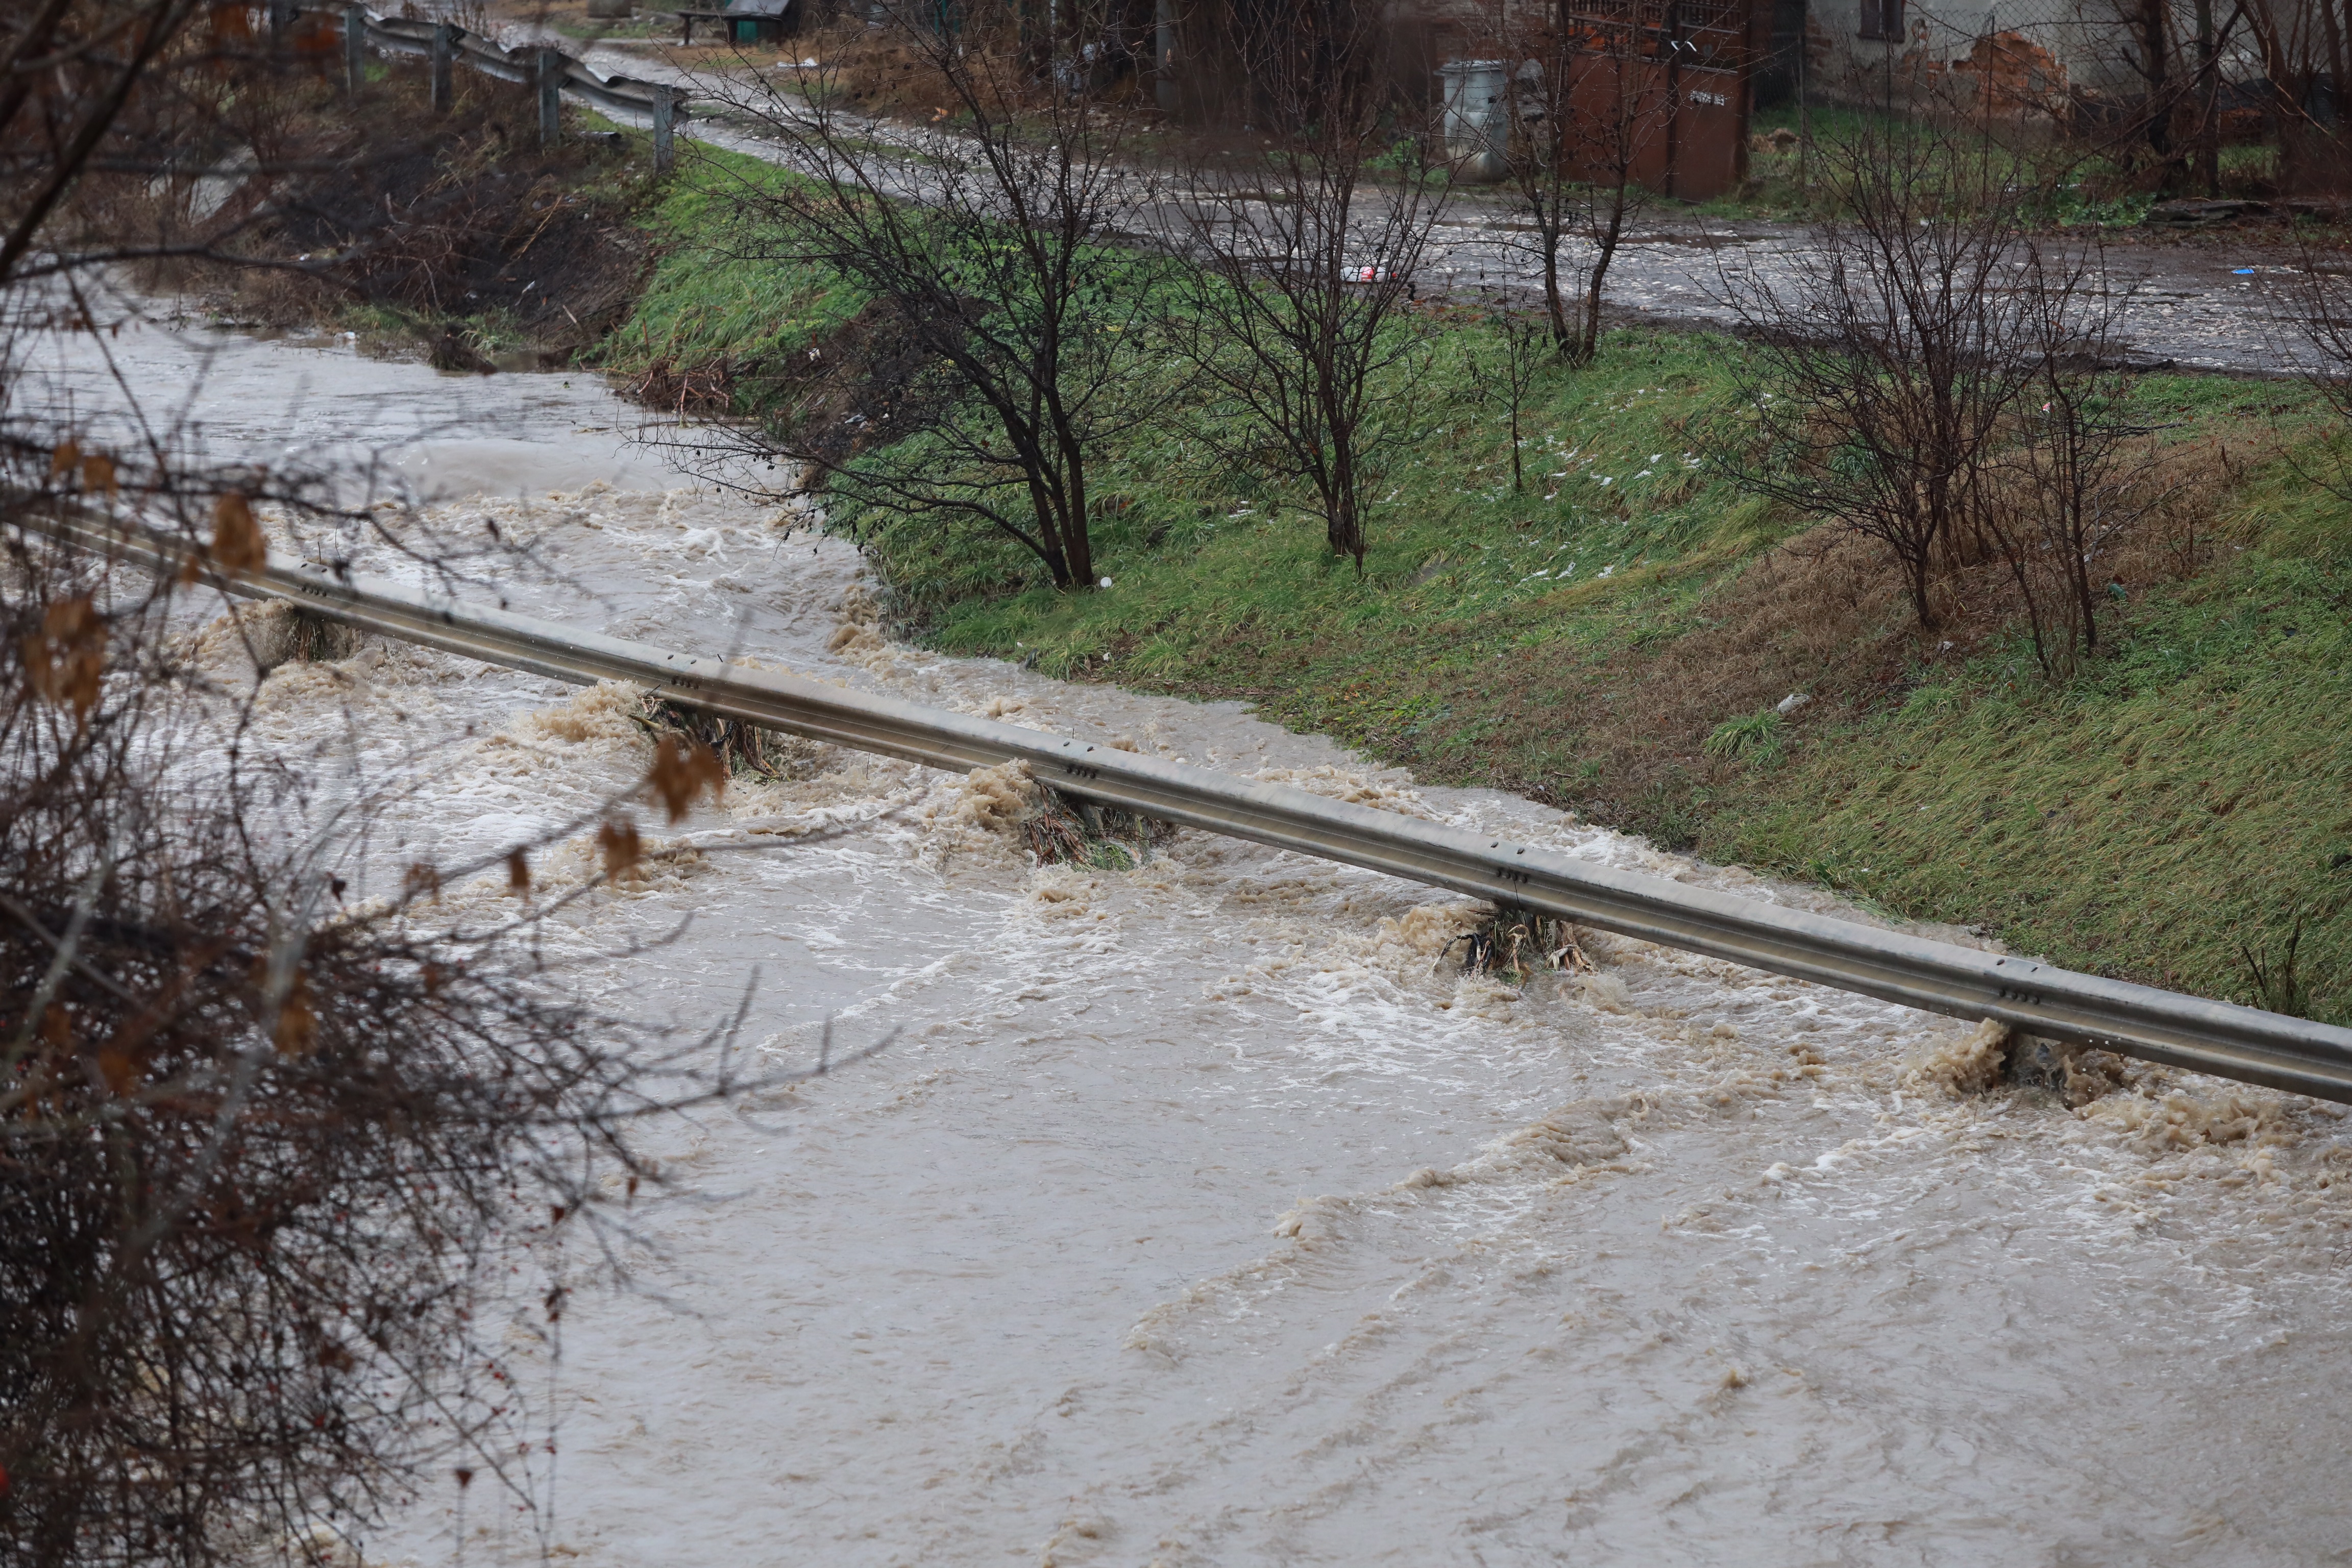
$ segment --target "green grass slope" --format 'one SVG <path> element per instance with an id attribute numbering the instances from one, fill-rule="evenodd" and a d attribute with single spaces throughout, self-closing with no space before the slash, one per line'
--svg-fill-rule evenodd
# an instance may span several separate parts
<path id="1" fill-rule="evenodd" d="M 2253 1001 L 2289 1002 L 2254 994 L 2246 955 L 2277 969 L 2303 916 L 2294 977 L 2312 993 L 2298 1010 L 2352 1022 L 2352 918 L 2329 918 L 2352 894 L 2352 559 L 2278 557 L 2254 548 L 2207 576 L 2166 593 L 2125 624 L 2116 649 L 2071 681 L 2052 685 L 2033 675 L 2029 653 L 2013 646 L 1912 690 L 1899 706 L 1824 732 L 1769 776 L 1750 781 L 1706 816 L 1696 838 L 1704 853 L 1793 871 L 1909 914 L 1983 924 L 2063 963 Z"/>
<path id="2" fill-rule="evenodd" d="M 2253 1001 L 2246 952 L 2277 969 L 2300 913 L 2299 1004 L 2316 1016 L 2352 1018 L 2352 688 L 2346 629 L 2352 596 L 2352 510 L 2275 457 L 2311 409 L 2302 390 L 2211 378 L 2147 378 L 2142 393 L 2179 439 L 2266 458 L 2247 481 L 2212 484 L 2197 572 L 2142 572 L 2114 615 L 2102 657 L 2053 683 L 1996 612 L 1926 639 L 1868 560 L 1851 551 L 1816 559 L 1822 534 L 1739 493 L 1717 458 L 1738 442 L 1737 342 L 1703 333 L 1617 332 L 1590 369 L 1546 368 L 1520 409 L 1522 487 L 1515 488 L 1496 334 L 1468 312 L 1438 313 L 1429 369 L 1379 444 L 1365 574 L 1328 552 L 1304 495 L 1216 459 L 1174 419 L 1104 444 L 1090 470 L 1104 591 L 1056 594 L 1016 546 L 983 531 L 847 513 L 915 634 L 944 650 L 1020 658 L 1053 674 L 1207 697 L 1244 697 L 1286 725 L 1331 733 L 1433 781 L 1507 787 L 1722 858 L 1847 889 L 1898 913 L 1986 925 L 2019 948 L 2098 971 Z M 758 415 L 758 366 L 821 335 L 863 303 L 823 278 L 715 263 L 730 171 L 681 181 L 662 209 L 670 247 L 635 315 L 610 343 L 614 364 L 729 363 Z M 1815 699 L 1786 721 L 1766 715 L 1790 690 Z"/>

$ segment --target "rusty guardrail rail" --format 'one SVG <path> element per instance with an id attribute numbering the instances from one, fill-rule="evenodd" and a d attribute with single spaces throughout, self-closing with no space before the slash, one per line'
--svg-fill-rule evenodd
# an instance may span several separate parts
<path id="1" fill-rule="evenodd" d="M 2352 1030 L 1878 929 L 1582 861 L 1568 855 L 1088 742 L 578 629 L 514 613 L 350 578 L 274 556 L 259 570 L 230 574 L 194 562 L 198 573 L 233 595 L 282 598 L 364 630 L 572 683 L 627 679 L 675 702 L 819 741 L 958 771 L 1022 760 L 1039 780 L 1074 796 L 1547 913 L 1601 929 L 1965 1020 L 1995 1019 L 2030 1036 L 2107 1048 L 2152 1061 L 2352 1103 Z M 190 546 L 142 529 L 84 518 L 43 518 L 25 525 L 110 559 L 168 575 L 191 566 Z"/>
<path id="2" fill-rule="evenodd" d="M 366 40 L 371 47 L 387 52 L 433 58 L 437 36 L 445 36 L 454 54 L 472 68 L 510 82 L 528 84 L 540 80 L 540 57 L 553 52 L 562 62 L 560 89 L 604 109 L 650 116 L 661 91 L 677 91 L 661 84 L 619 76 L 606 78 L 574 58 L 546 46 L 527 44 L 506 49 L 457 25 L 394 16 L 382 16 L 362 11 Z M 686 111 L 681 108 L 673 110 L 682 120 Z"/>
<path id="3" fill-rule="evenodd" d="M 537 87 L 541 142 L 552 145 L 560 133 L 556 105 L 566 93 L 611 115 L 641 119 L 653 132 L 656 166 L 670 166 L 674 125 L 688 118 L 687 92 L 674 84 L 603 74 L 543 40 L 505 48 L 452 22 L 375 15 L 356 0 L 348 0 L 338 7 L 310 6 L 312 16 L 332 18 L 341 31 L 347 89 L 354 95 L 362 91 L 366 51 L 422 57 L 429 62 L 431 99 L 436 110 L 447 110 L 452 100 L 450 72 L 457 62 L 499 79 Z M 291 0 L 268 0 L 268 9 L 272 39 L 284 38 L 300 21 L 305 8 Z"/>

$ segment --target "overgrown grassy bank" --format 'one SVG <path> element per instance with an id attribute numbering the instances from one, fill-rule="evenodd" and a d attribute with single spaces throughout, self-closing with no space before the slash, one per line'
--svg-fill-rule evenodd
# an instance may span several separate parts
<path id="1" fill-rule="evenodd" d="M 782 264 L 739 265 L 725 244 L 739 183 L 761 184 L 786 177 L 781 172 L 747 156 L 703 150 L 667 184 L 643 220 L 663 248 L 633 312 L 601 347 L 602 363 L 656 405 L 759 414 L 772 407 L 775 387 L 790 357 L 854 316 L 865 300 L 839 279 Z"/>
<path id="2" fill-rule="evenodd" d="M 2126 622 L 2115 652 L 2063 685 L 2039 680 L 2021 649 L 1997 648 L 1957 669 L 1932 672 L 1887 708 L 1822 730 L 1793 758 L 1727 790 L 1699 824 L 1699 847 L 1709 854 L 1794 870 L 1906 911 L 1984 922 L 2068 963 L 2250 996 L 2244 949 L 2272 966 L 2283 961 L 2299 913 L 2306 922 L 2297 968 L 2323 1013 L 2347 1016 L 2345 919 L 2319 921 L 2352 888 L 2352 560 L 2279 554 L 2254 547 L 2208 576 L 2166 592 Z"/>
<path id="3" fill-rule="evenodd" d="M 446 113 L 432 109 L 425 63 L 399 58 L 370 60 L 365 88 L 355 102 L 331 81 L 304 79 L 289 97 L 276 133 L 288 174 L 249 182 L 227 200 L 218 222 L 272 208 L 271 216 L 233 236 L 228 249 L 278 263 L 267 268 L 200 268 L 194 279 L 217 312 L 250 322 L 351 330 L 373 351 L 425 353 L 442 369 L 554 368 L 595 347 L 634 306 L 655 250 L 640 217 L 658 194 L 645 135 L 619 132 L 599 116 L 566 104 L 563 139 L 553 148 L 540 147 L 533 89 L 462 68 L 452 75 L 453 100 Z"/>
<path id="4" fill-rule="evenodd" d="M 1365 574 L 1328 552 L 1304 496 L 1213 460 L 1177 421 L 1143 427 L 1096 454 L 1097 551 L 1109 590 L 1061 595 L 1003 537 L 853 514 L 912 632 L 943 649 L 1020 658 L 1056 674 L 1204 697 L 1243 697 L 1286 725 L 1330 732 L 1433 780 L 1512 788 L 1715 857 L 1840 887 L 1902 914 L 1985 925 L 2020 948 L 2107 973 L 2253 1000 L 2246 952 L 2275 970 L 2300 914 L 2303 1008 L 2329 1018 L 2352 1016 L 2352 914 L 2326 918 L 2352 893 L 2352 509 L 2300 477 L 2291 457 L 2315 416 L 2301 388 L 2209 378 L 2147 378 L 2142 393 L 2196 474 L 2181 516 L 2118 563 L 2100 654 L 2059 680 L 2043 677 L 1990 580 L 1966 584 L 1949 625 L 1925 637 L 1871 556 L 1739 493 L 1720 460 L 1740 442 L 1736 342 L 1705 333 L 1617 332 L 1590 370 L 1546 369 L 1520 409 L 1522 485 L 1516 486 L 1495 333 L 1468 313 L 1436 318 L 1429 372 L 1381 448 Z M 770 413 L 782 365 L 852 317 L 861 302 L 822 277 L 713 264 L 710 244 L 728 210 L 708 174 L 678 183 L 660 208 L 669 247 L 634 316 L 607 344 L 615 369 L 684 380 L 714 365 L 737 412 Z M 1139 362 L 1137 375 L 1175 386 L 1170 368 Z M 1784 719 L 1772 710 L 1790 692 L 1811 699 Z"/>

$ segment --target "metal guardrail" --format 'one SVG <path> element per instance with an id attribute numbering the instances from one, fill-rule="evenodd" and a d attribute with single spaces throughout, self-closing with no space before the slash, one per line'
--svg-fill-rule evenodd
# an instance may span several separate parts
<path id="1" fill-rule="evenodd" d="M 1074 796 L 1550 914 L 1625 935 L 1961 1019 L 1995 1019 L 2032 1037 L 2097 1046 L 2156 1062 L 2352 1103 L 2352 1030 L 1914 937 L 1586 862 L 1563 854 L 1100 745 L 572 628 L 524 616 L 352 580 L 274 556 L 263 569 L 236 574 L 195 567 L 220 588 L 247 596 L 284 598 L 364 630 L 569 682 L 627 679 L 679 703 L 819 741 L 955 771 L 1025 761 L 1040 781 Z M 52 518 L 26 521 L 55 538 L 161 574 L 190 567 L 188 545 L 121 524 Z"/>
<path id="2" fill-rule="evenodd" d="M 380 51 L 432 58 L 436 36 L 446 28 L 456 58 L 481 72 L 510 82 L 530 84 L 540 81 L 540 56 L 553 51 L 562 60 L 560 89 L 599 108 L 652 118 L 662 93 L 670 94 L 670 114 L 680 121 L 688 117 L 682 91 L 667 85 L 621 76 L 604 77 L 583 62 L 539 42 L 504 48 L 455 24 L 364 13 L 366 43 Z"/>

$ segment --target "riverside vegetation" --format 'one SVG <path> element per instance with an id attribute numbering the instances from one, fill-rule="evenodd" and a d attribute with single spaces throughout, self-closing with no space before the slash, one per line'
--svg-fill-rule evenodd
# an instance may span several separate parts
<path id="1" fill-rule="evenodd" d="M 1108 591 L 1056 592 L 1031 555 L 985 528 L 900 517 L 836 488 L 829 524 L 859 539 L 891 591 L 902 632 L 944 651 L 1015 658 L 1058 676 L 1254 704 L 1288 726 L 1327 732 L 1433 781 L 1510 789 L 1701 854 L 1832 887 L 1895 915 L 1969 924 L 2071 966 L 2342 1020 L 2352 1016 L 2352 516 L 2335 491 L 2331 405 L 2306 384 L 2154 374 L 2132 378 L 2151 461 L 2169 468 L 2158 516 L 2102 570 L 2098 650 L 2053 671 L 2038 657 L 2016 596 L 1988 569 L 1953 571 L 1944 624 L 1923 633 L 1892 578 L 1859 542 L 1740 488 L 1732 473 L 1753 433 L 1754 348 L 1727 335 L 1649 329 L 1611 331 L 1589 366 L 1545 361 L 1527 379 L 1506 374 L 1512 329 L 1489 308 L 1423 301 L 1418 372 L 1377 433 L 1362 573 L 1325 548 L 1308 494 L 1228 458 L 1236 442 L 1173 416 L 1124 427 L 1089 456 L 1093 552 Z M 920 458 L 928 424 L 956 396 L 848 279 L 787 260 L 747 266 L 730 227 L 743 184 L 784 177 L 752 159 L 705 148 L 636 210 L 656 258 L 625 319 L 585 354 L 656 409 L 844 431 L 839 447 Z M 1175 389 L 1173 369 L 1139 363 L 1138 377 Z"/>

